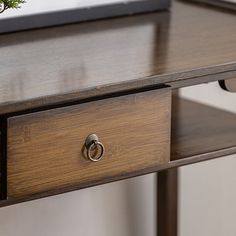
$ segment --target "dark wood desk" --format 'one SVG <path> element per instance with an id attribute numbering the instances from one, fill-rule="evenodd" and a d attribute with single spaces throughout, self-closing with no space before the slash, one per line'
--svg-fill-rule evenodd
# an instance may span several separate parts
<path id="1" fill-rule="evenodd" d="M 226 79 L 236 78 L 236 18 L 234 13 L 181 2 L 175 2 L 171 11 L 78 24 L 10 34 L 0 35 L 0 140 L 1 146 L 0 150 L 1 176 L 0 180 L 1 200 L 0 205 L 4 206 L 51 195 L 154 172 L 159 172 L 159 200 L 162 204 L 159 210 L 159 235 L 171 236 L 176 234 L 176 167 L 236 153 L 236 120 L 234 114 L 182 99 L 172 94 L 178 88 Z M 96 133 L 105 147 L 105 154 L 102 160 L 95 162 L 88 160 L 84 144 L 87 136 L 92 133 Z"/>

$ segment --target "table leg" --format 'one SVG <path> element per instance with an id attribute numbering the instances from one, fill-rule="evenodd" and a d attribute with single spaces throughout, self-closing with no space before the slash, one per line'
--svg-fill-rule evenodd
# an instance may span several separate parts
<path id="1" fill-rule="evenodd" d="M 178 232 L 178 223 L 177 225 L 178 217 L 178 211 L 177 213 L 178 207 L 178 171 L 176 167 L 172 169 L 167 170 L 159 172 L 158 171 L 157 178 L 157 231 L 157 235 L 160 236 L 177 236 Z"/>

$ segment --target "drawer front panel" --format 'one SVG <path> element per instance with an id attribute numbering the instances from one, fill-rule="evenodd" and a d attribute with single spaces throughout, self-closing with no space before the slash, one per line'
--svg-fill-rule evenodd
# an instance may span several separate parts
<path id="1" fill-rule="evenodd" d="M 106 182 L 106 179 L 113 178 L 124 175 L 128 173 L 136 173 L 145 169 L 161 165 L 169 161 L 170 145 L 170 104 L 171 98 L 169 89 L 160 89 L 101 100 L 97 101 L 18 116 L 8 118 L 7 152 L 7 189 L 9 198 L 22 198 L 53 191 L 60 192 L 60 190 L 73 188 L 74 189 L 91 185 L 91 183 L 102 182 Z M 97 162 L 92 162 L 85 158 L 84 151 L 84 144 L 87 136 L 92 133 L 96 133 L 105 147 L 105 153 L 103 159 Z"/>

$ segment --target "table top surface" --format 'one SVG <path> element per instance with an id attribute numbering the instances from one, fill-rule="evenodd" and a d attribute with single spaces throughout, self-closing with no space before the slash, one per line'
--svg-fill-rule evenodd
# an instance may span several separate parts
<path id="1" fill-rule="evenodd" d="M 203 80 L 208 76 L 208 82 L 226 74 L 231 76 L 236 75 L 236 17 L 232 12 L 181 2 L 175 2 L 169 11 L 83 23 L 57 27 L 0 35 L 0 114 L 8 113 L 72 101 L 145 86 L 195 79 L 199 79 L 198 83 L 207 82 Z"/>

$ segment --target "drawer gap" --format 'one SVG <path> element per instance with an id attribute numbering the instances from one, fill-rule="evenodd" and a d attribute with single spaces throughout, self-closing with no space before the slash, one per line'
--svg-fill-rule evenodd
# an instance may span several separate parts
<path id="1" fill-rule="evenodd" d="M 0 117 L 0 200 L 3 200 L 7 199 L 7 178 L 6 157 L 6 129 L 6 120 L 4 117 Z"/>

